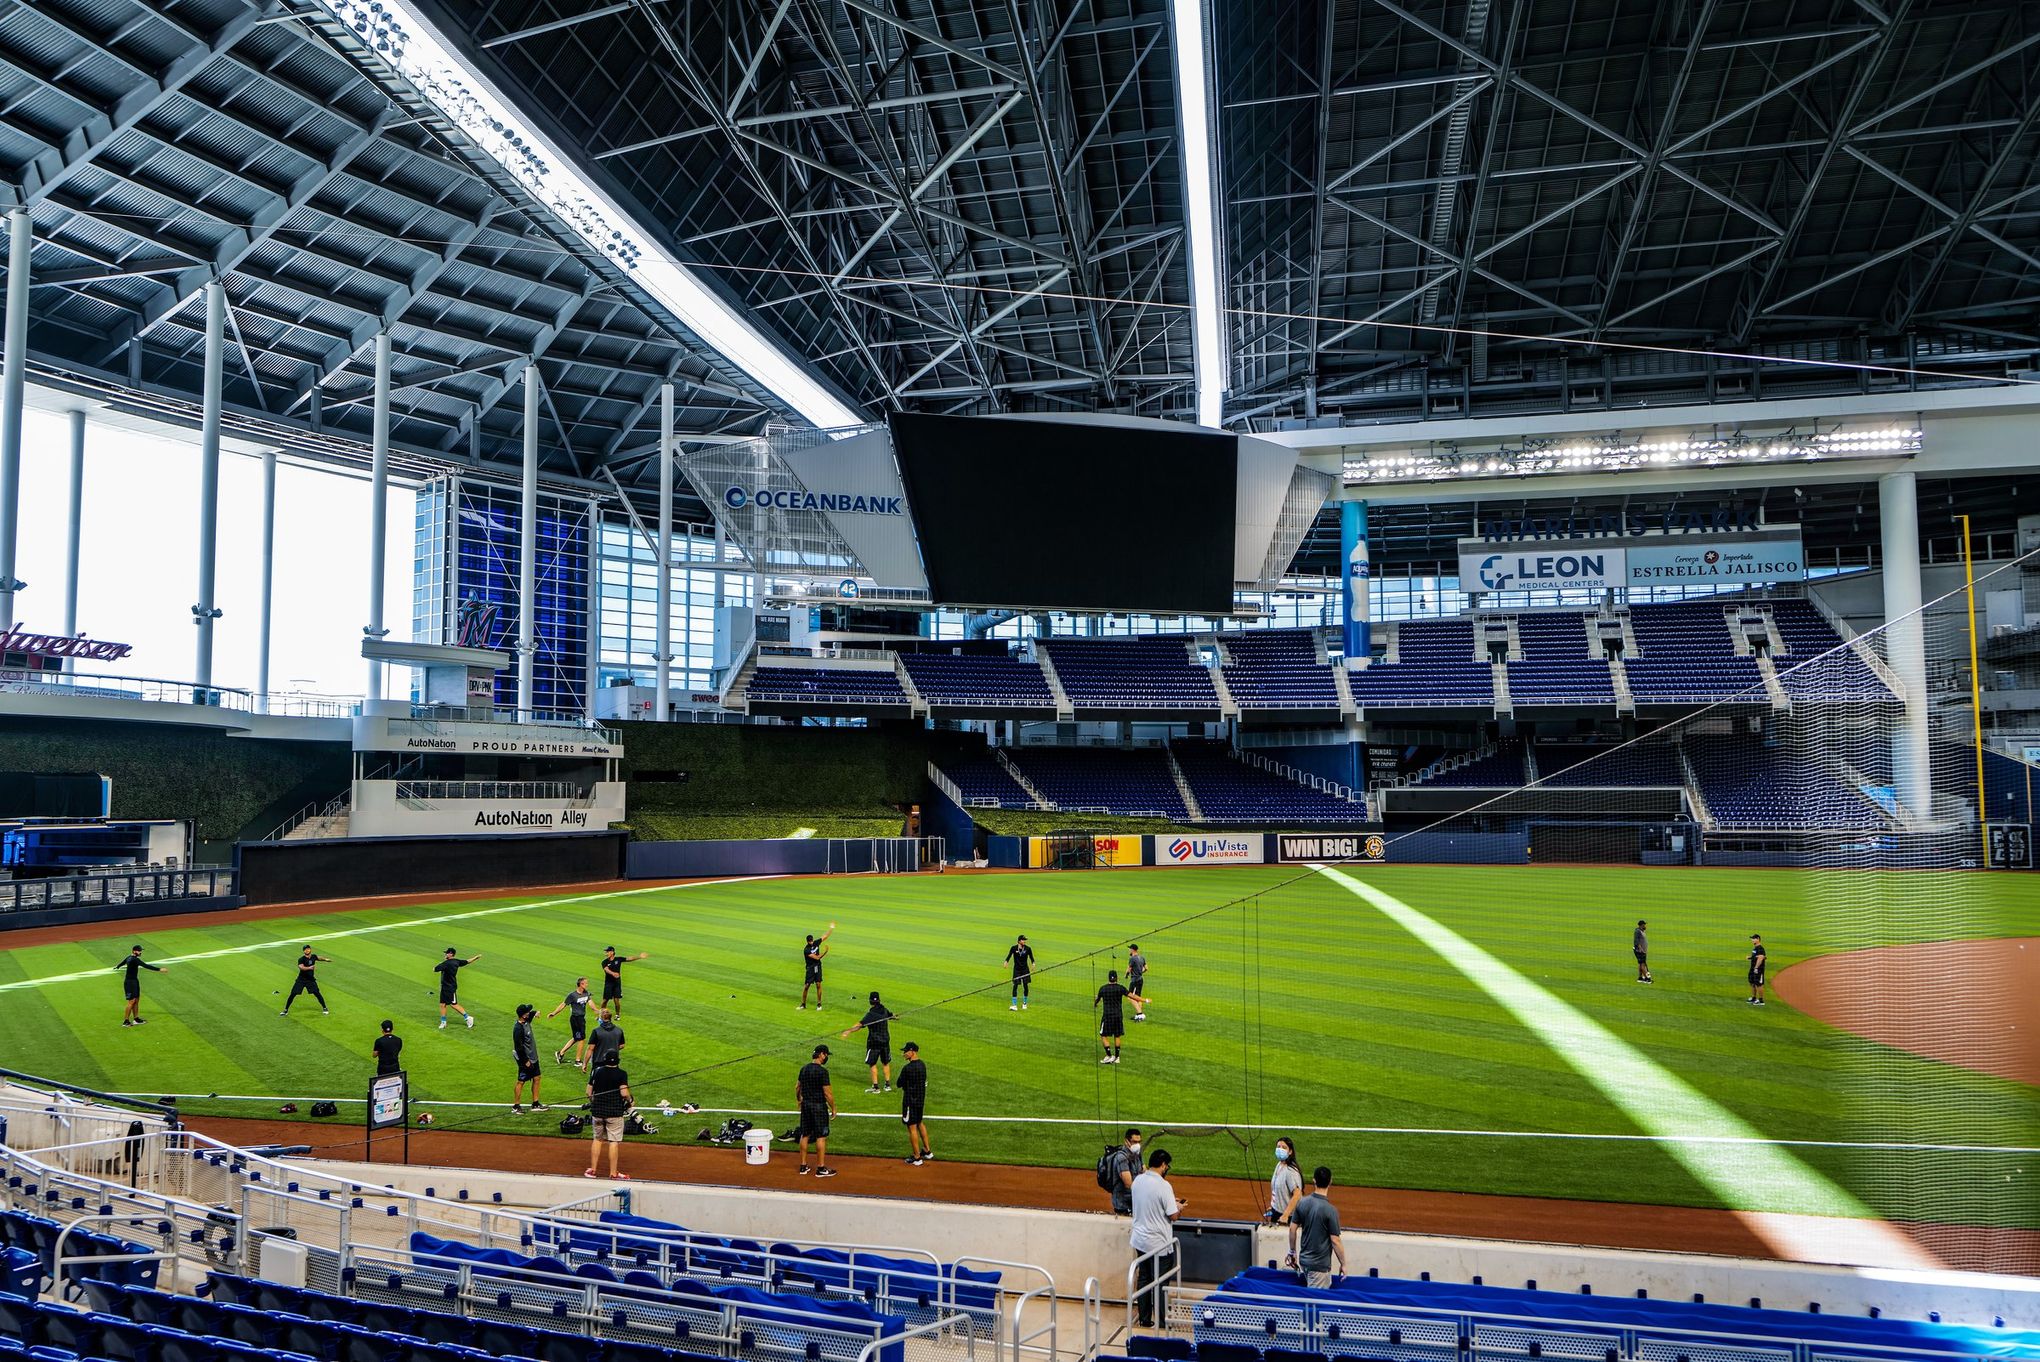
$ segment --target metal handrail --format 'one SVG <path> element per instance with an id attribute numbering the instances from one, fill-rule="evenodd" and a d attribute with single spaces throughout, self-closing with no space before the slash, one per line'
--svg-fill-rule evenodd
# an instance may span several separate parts
<path id="1" fill-rule="evenodd" d="M 1102 1284 L 1096 1276 L 1086 1277 L 1082 1294 L 1083 1348 L 1080 1362 L 1094 1362 L 1102 1345 L 1102 1315 L 1103 1309 Z"/>
<path id="2" fill-rule="evenodd" d="M 70 1256 L 65 1254 L 64 1247 L 70 1236 L 88 1222 L 112 1221 L 128 1218 L 107 1210 L 80 1217 L 67 1224 L 59 1233 L 52 1249 L 51 1285 L 68 1298 L 63 1286 L 65 1272 L 68 1267 L 87 1264 L 154 1262 L 168 1262 L 173 1289 L 177 1279 L 177 1256 L 167 1251 L 144 1251 L 133 1254 L 117 1254 Z"/>
<path id="3" fill-rule="evenodd" d="M 1166 1255 L 1174 1257 L 1173 1264 L 1166 1273 L 1158 1271 L 1147 1289 L 1155 1294 L 1154 1328 L 1166 1328 L 1166 1290 L 1168 1283 L 1181 1277 L 1182 1263 L 1176 1239 L 1172 1236 L 1165 1246 L 1136 1256 L 1128 1266 L 1127 1276 L 1125 1332 L 1130 1335 L 1136 1325 L 1137 1303 L 1140 1292 L 1137 1286 L 1139 1270 L 1144 1263 L 1159 1260 Z"/>
<path id="4" fill-rule="evenodd" d="M 252 693 L 245 689 L 150 677 L 68 672 L 49 674 L 49 680 L 0 680 L 0 692 L 29 694 L 72 695 L 119 699 L 135 699 L 155 703 L 180 703 L 252 712 L 254 705 Z"/>

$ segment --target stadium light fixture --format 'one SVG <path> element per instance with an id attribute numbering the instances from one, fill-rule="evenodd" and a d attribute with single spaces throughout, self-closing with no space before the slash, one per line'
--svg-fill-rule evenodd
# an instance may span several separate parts
<path id="1" fill-rule="evenodd" d="M 1681 438 L 1643 440 L 1614 436 L 1599 440 L 1530 441 L 1496 450 L 1469 451 L 1446 446 L 1387 452 L 1343 461 L 1343 482 L 1348 485 L 1528 478 L 1579 473 L 1623 473 L 1679 468 L 1722 468 L 1918 456 L 1922 449 L 1920 429 L 1894 426 L 1871 429 L 1833 429 L 1808 433 L 1693 435 Z"/>
<path id="2" fill-rule="evenodd" d="M 1198 425 L 1215 428 L 1222 422 L 1227 369 L 1219 273 L 1215 156 L 1216 136 L 1209 93 L 1209 34 L 1206 0 L 1171 0 L 1172 35 L 1175 48 L 1179 130 L 1187 226 L 1190 246 L 1189 279 L 1192 302 L 1193 350 Z"/>
<path id="3" fill-rule="evenodd" d="M 800 363 L 686 267 L 662 254 L 654 236 L 602 190 L 577 172 L 570 157 L 527 120 L 468 63 L 458 58 L 427 21 L 400 0 L 319 0 L 366 47 L 410 83 L 536 197 L 712 348 L 814 425 L 825 430 L 862 424 L 870 418 L 838 399 Z"/>

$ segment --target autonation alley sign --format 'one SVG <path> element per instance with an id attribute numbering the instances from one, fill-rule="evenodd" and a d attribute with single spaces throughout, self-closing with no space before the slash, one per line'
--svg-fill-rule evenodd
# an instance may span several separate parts
<path id="1" fill-rule="evenodd" d="M 1805 556 L 1798 527 L 1732 535 L 1682 534 L 1571 540 L 1540 539 L 1500 543 L 1475 538 L 1458 541 L 1460 589 L 1471 592 L 1551 590 L 1594 591 L 1634 587 L 1735 585 L 1803 579 Z"/>

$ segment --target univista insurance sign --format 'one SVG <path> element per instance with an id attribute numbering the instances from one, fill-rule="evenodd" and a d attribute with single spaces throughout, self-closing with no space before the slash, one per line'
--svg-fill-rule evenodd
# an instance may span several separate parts
<path id="1" fill-rule="evenodd" d="M 16 625 L 0 637 L 0 654 L 67 658 L 98 661 L 122 660 L 132 654 L 132 647 L 127 644 L 94 639 L 83 633 L 72 635 L 48 635 L 29 632 Z"/>

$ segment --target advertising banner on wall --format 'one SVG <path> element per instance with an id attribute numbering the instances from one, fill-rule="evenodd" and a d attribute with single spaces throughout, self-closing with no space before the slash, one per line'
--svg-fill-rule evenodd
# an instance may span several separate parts
<path id="1" fill-rule="evenodd" d="M 1278 860 L 1285 863 L 1305 862 L 1330 863 L 1380 862 L 1386 859 L 1385 838 L 1377 834 L 1275 834 L 1275 841 Z"/>
<path id="2" fill-rule="evenodd" d="M 1469 592 L 1548 590 L 1596 591 L 1629 587 L 1734 585 L 1803 579 L 1806 561 L 1798 527 L 1770 531 L 1727 535 L 1675 534 L 1615 538 L 1537 539 L 1499 543 L 1481 539 L 1461 539 L 1458 545 L 1461 589 Z"/>
<path id="3" fill-rule="evenodd" d="M 1102 835 L 1094 838 L 1094 856 L 1096 865 L 1118 867 L 1143 865 L 1143 840 L 1138 834 L 1127 836 Z"/>
<path id="4" fill-rule="evenodd" d="M 1553 541 L 1499 546 L 1465 540 L 1460 541 L 1459 576 L 1463 591 L 1516 591 L 1539 590 L 1602 591 L 1627 585 L 1625 550 L 1612 541 Z"/>
<path id="5" fill-rule="evenodd" d="M 1258 864 L 1264 861 L 1265 838 L 1259 834 L 1238 836 L 1201 836 L 1155 837 L 1156 864 L 1165 865 Z"/>
<path id="6" fill-rule="evenodd" d="M 1670 536 L 1661 539 L 1632 541 L 1626 552 L 1628 585 L 1641 587 L 1731 584 L 1801 580 L 1805 574 L 1805 554 L 1797 531 L 1788 536 L 1726 539 Z"/>

